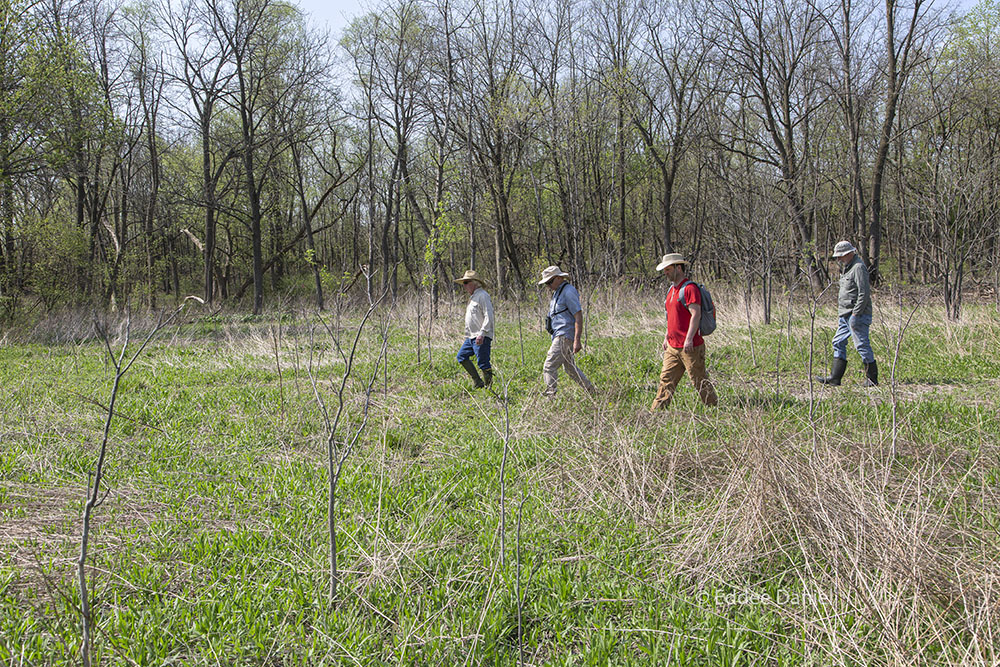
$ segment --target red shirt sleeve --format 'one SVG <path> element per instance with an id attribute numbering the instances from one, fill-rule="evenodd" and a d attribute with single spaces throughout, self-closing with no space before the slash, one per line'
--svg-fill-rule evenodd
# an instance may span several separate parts
<path id="1" fill-rule="evenodd" d="M 697 304 L 701 305 L 702 302 L 700 290 L 694 283 L 688 283 L 684 289 L 684 300 L 687 305 Z"/>

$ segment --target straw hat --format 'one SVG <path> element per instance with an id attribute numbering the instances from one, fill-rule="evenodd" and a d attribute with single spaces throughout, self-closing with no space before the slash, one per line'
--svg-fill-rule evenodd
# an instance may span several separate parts
<path id="1" fill-rule="evenodd" d="M 557 265 L 553 265 L 545 268 L 542 272 L 541 279 L 538 283 L 540 285 L 548 283 L 555 277 L 568 277 L 569 273 L 563 272 Z"/>
<path id="2" fill-rule="evenodd" d="M 464 284 L 470 281 L 477 281 L 481 286 L 485 284 L 483 278 L 479 276 L 475 270 L 467 270 L 461 278 L 456 279 L 452 282 Z"/>
<path id="3" fill-rule="evenodd" d="M 670 253 L 665 255 L 664 255 L 660 263 L 656 266 L 656 271 L 660 272 L 669 266 L 677 264 L 682 264 L 686 266 L 688 263 L 682 254 L 676 253 Z"/>

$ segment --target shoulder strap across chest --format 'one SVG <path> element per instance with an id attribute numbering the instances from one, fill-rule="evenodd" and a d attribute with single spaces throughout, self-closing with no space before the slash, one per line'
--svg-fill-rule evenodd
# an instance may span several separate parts
<path id="1" fill-rule="evenodd" d="M 672 285 L 670 289 L 676 289 L 678 293 L 678 300 L 683 306 L 687 307 L 687 304 L 684 298 L 684 288 L 689 284 L 695 284 L 690 280 L 685 280 L 679 287 Z"/>

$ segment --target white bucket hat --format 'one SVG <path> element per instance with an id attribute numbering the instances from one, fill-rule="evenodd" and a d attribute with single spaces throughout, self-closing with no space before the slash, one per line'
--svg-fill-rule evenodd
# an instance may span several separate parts
<path id="1" fill-rule="evenodd" d="M 831 257 L 834 259 L 844 256 L 850 253 L 856 253 L 857 249 L 848 241 L 844 240 L 837 243 Z"/>
<path id="2" fill-rule="evenodd" d="M 541 279 L 538 283 L 540 285 L 548 283 L 555 277 L 568 277 L 569 273 L 563 272 L 557 265 L 553 265 L 545 268 L 542 272 Z"/>
<path id="3" fill-rule="evenodd" d="M 853 246 L 850 241 L 839 241 L 833 248 L 833 254 L 829 256 L 835 259 L 856 251 L 857 253 L 858 249 Z"/>
<path id="4" fill-rule="evenodd" d="M 686 266 L 688 263 L 682 254 L 676 253 L 670 253 L 665 255 L 664 255 L 660 263 L 656 266 L 656 271 L 660 272 L 669 266 L 676 264 L 682 264 Z"/>

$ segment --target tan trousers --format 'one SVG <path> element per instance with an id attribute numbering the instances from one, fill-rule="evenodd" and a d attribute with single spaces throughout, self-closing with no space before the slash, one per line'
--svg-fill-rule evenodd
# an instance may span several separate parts
<path id="1" fill-rule="evenodd" d="M 705 360 L 705 344 L 695 347 L 692 353 L 688 354 L 684 352 L 683 348 L 679 349 L 668 346 L 665 352 L 658 390 L 650 410 L 664 409 L 669 405 L 678 383 L 686 370 L 689 374 L 695 387 L 703 403 L 711 406 L 717 405 L 718 399 L 713 386 L 707 375 Z"/>
<path id="2" fill-rule="evenodd" d="M 572 340 L 561 336 L 554 336 L 543 366 L 543 376 L 546 386 L 544 394 L 550 396 L 556 395 L 557 389 L 557 379 L 559 366 L 563 366 L 567 374 L 590 394 L 594 393 L 595 389 L 593 385 L 575 363 Z"/>

